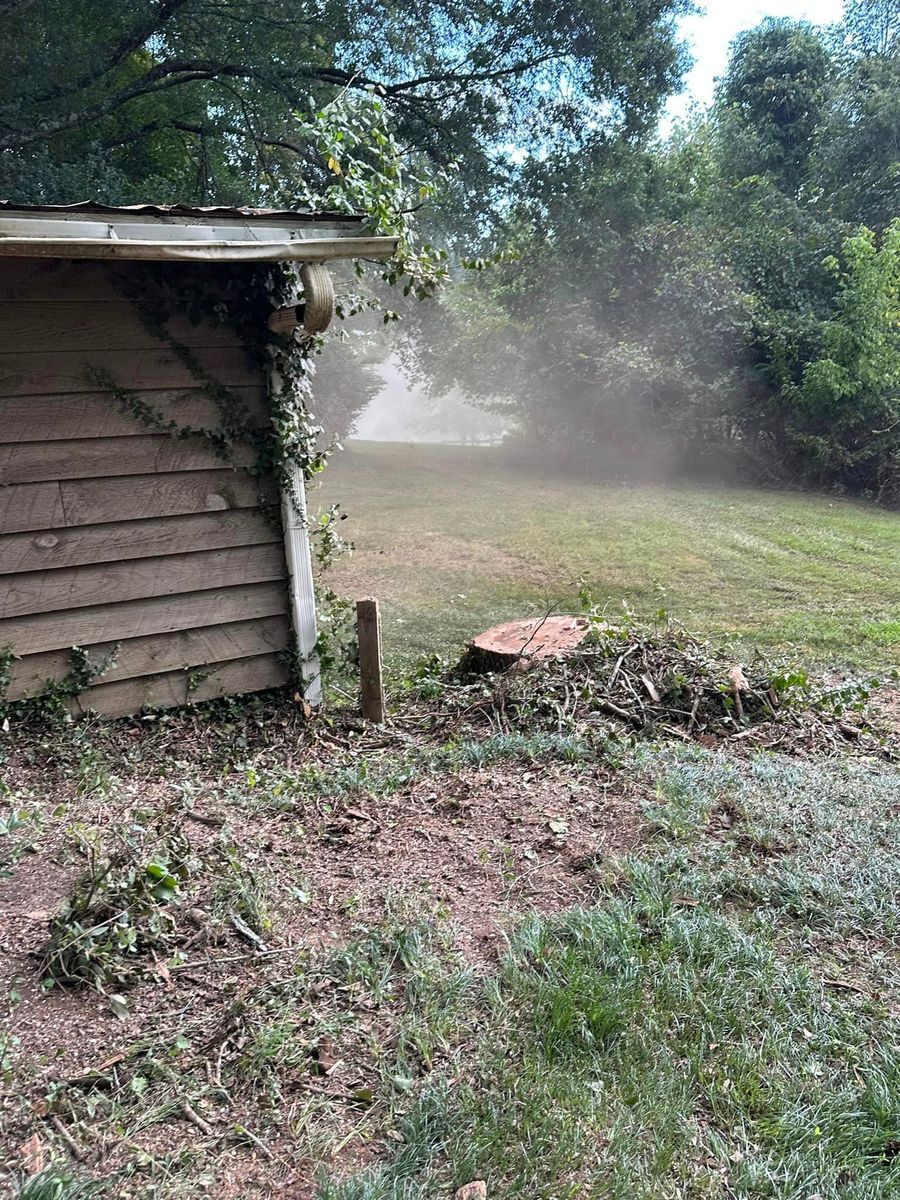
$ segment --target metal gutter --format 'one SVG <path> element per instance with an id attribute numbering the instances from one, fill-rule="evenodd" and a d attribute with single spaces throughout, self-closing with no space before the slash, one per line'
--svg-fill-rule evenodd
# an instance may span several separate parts
<path id="1" fill-rule="evenodd" d="M 388 259 L 395 253 L 399 242 L 398 237 L 381 237 L 299 238 L 281 241 L 143 241 L 109 238 L 77 238 L 5 236 L 0 232 L 0 256 L 9 257 L 113 260 L 125 261 L 142 260 L 227 262 L 284 261 L 324 262 L 332 259 L 361 258 Z"/>
<path id="2" fill-rule="evenodd" d="M 316 599 L 303 472 L 294 462 L 287 465 L 291 485 L 281 493 L 281 505 L 283 540 L 288 576 L 291 623 L 303 685 L 303 698 L 313 707 L 321 706 L 323 699 L 321 672 L 317 649 L 318 636 Z"/>
<path id="3" fill-rule="evenodd" d="M 86 216 L 114 218 L 116 222 L 140 221 L 147 217 L 171 224 L 183 224 L 187 221 L 219 223 L 225 221 L 242 224 L 254 223 L 296 224 L 337 222 L 360 225 L 365 218 L 362 214 L 341 212 L 337 210 L 285 209 L 235 207 L 223 205 L 199 206 L 180 204 L 169 205 L 141 204 L 118 206 L 86 201 L 65 205 L 31 205 L 0 199 L 0 213 L 23 214 L 31 218 L 33 214 L 49 214 L 55 220 L 82 219 Z"/>

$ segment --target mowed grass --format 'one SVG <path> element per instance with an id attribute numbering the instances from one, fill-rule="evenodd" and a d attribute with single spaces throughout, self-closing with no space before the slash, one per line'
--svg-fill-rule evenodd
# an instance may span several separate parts
<path id="1" fill-rule="evenodd" d="M 877 1200 L 900 1195 L 900 1060 L 898 918 L 900 867 L 893 843 L 891 807 L 897 796 L 897 773 L 837 764 L 793 764 L 771 755 L 740 763 L 702 750 L 648 749 L 632 766 L 656 793 L 645 810 L 657 833 L 639 856 L 597 862 L 596 904 L 548 919 L 535 917 L 514 932 L 496 970 L 474 976 L 438 968 L 407 935 L 396 1058 L 385 1063 L 386 1077 L 411 1081 L 412 1100 L 392 1104 L 393 1155 L 350 1181 L 323 1182 L 318 1200 L 440 1200 L 471 1179 L 485 1179 L 491 1200 L 753 1200 Z"/>
<path id="2" fill-rule="evenodd" d="M 93 1144 L 135 1147 L 148 1135 L 154 1152 L 125 1158 L 88 1194 L 58 1182 L 73 1171 L 64 1156 L 16 1193 L 20 1199 L 181 1200 L 215 1192 L 237 1138 L 275 1156 L 241 1195 L 265 1195 L 297 1165 L 312 1164 L 315 1182 L 284 1192 L 314 1200 L 451 1200 L 460 1185 L 484 1179 L 489 1200 L 889 1200 L 900 1197 L 900 857 L 896 852 L 897 769 L 855 761 L 801 761 L 766 753 L 742 760 L 694 746 L 645 744 L 629 751 L 618 765 L 646 819 L 645 838 L 628 856 L 598 851 L 584 866 L 586 899 L 578 909 L 501 921 L 508 935 L 495 960 L 467 962 L 454 944 L 452 918 L 433 895 L 385 893 L 383 919 L 354 922 L 349 941 L 285 955 L 235 990 L 223 988 L 225 1043 L 213 1035 L 202 1005 L 176 1006 L 131 1044 L 119 1034 L 116 1076 L 74 1075 L 53 1091 L 70 1128 Z M 276 770 L 233 783 L 227 801 L 256 810 L 261 789 L 281 810 L 306 797 L 315 779 Z M 213 1132 L 176 1151 L 147 1132 L 176 1113 L 185 1096 L 211 1120 Z M 250 920 L 242 879 L 273 898 L 285 882 L 244 865 L 215 897 Z M 355 803 L 371 807 L 391 791 L 387 780 L 344 779 L 329 784 L 333 799 L 349 788 Z M 8 1079 L 9 1095 L 30 1112 L 48 1079 L 42 1075 Z M 310 1051 L 328 1046 L 337 1086 L 326 1086 Z M 547 750 L 537 743 L 505 746 L 507 759 Z M 447 743 L 442 766 L 455 770 L 463 747 Z"/>
<path id="3" fill-rule="evenodd" d="M 354 442 L 333 460 L 321 486 L 310 495 L 313 508 L 337 502 L 350 514 L 341 531 L 356 544 L 356 554 L 333 569 L 332 585 L 350 595 L 372 593 L 382 600 L 387 655 L 396 661 L 432 651 L 447 653 L 498 621 L 576 606 L 580 579 L 617 615 L 625 603 L 646 619 L 663 609 L 698 634 L 730 642 L 745 656 L 755 649 L 822 666 L 883 669 L 900 663 L 900 514 L 860 502 L 825 496 L 735 487 L 635 484 L 565 478 L 508 461 L 502 450 Z"/>

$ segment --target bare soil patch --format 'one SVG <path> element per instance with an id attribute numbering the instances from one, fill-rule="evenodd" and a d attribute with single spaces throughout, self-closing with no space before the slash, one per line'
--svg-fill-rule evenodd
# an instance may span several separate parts
<path id="1" fill-rule="evenodd" d="M 120 1197 L 197 1195 L 313 1197 L 318 1167 L 341 1176 L 379 1158 L 395 1134 L 373 1084 L 394 1041 L 404 982 L 389 982 L 388 993 L 324 965 L 393 921 L 431 931 L 461 969 L 489 973 L 510 929 L 530 912 L 551 913 L 586 903 L 646 834 L 642 805 L 653 797 L 649 780 L 616 765 L 639 737 L 665 735 L 743 753 L 762 747 L 803 755 L 850 753 L 881 760 L 896 754 L 897 693 L 879 693 L 873 719 L 765 704 L 767 681 L 751 673 L 744 685 L 693 643 L 618 642 L 610 653 L 526 672 L 445 682 L 436 700 L 406 698 L 388 727 L 374 730 L 350 715 L 307 723 L 281 699 L 138 720 L 18 731 L 4 748 L 8 814 L 18 814 L 0 845 L 7 866 L 0 876 L 0 1000 L 7 1008 L 2 1052 L 7 1065 L 0 1095 L 0 1171 L 21 1172 L 27 1145 L 114 1183 Z M 148 822 L 147 813 L 162 814 L 187 835 L 195 865 L 172 912 L 176 920 L 170 953 L 149 961 L 118 1015 L 99 991 L 42 987 L 41 954 L 49 923 L 86 867 L 84 834 L 96 830 L 111 842 Z M 263 915 L 248 936 L 247 913 L 235 921 L 242 888 Z M 749 724 L 742 728 L 728 697 L 738 692 Z M 422 1077 L 435 1066 L 425 1053 L 414 1068 Z"/>

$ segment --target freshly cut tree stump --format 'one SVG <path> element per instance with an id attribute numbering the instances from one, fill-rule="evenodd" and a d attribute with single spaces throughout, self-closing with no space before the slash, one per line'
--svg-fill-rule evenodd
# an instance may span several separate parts
<path id="1" fill-rule="evenodd" d="M 549 617 L 510 621 L 492 628 L 477 636 L 470 645 L 460 665 L 462 671 L 478 674 L 502 672 L 514 667 L 524 669 L 536 661 L 560 656 L 577 647 L 585 638 L 589 629 L 589 623 L 585 618 L 573 616 L 547 616 Z"/>

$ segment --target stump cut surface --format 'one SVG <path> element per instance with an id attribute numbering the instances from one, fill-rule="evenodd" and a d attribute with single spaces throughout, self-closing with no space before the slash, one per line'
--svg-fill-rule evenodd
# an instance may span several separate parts
<path id="1" fill-rule="evenodd" d="M 585 618 L 572 616 L 549 616 L 551 617 L 511 621 L 494 627 L 477 636 L 472 642 L 472 651 L 489 659 L 509 665 L 521 660 L 541 660 L 561 655 L 577 647 L 585 638 L 589 629 L 589 623 Z"/>

